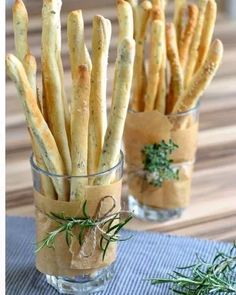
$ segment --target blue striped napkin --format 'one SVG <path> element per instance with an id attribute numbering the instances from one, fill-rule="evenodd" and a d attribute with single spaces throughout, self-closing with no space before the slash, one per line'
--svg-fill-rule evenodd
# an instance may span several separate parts
<path id="1" fill-rule="evenodd" d="M 103 292 L 93 293 L 97 295 L 148 295 L 157 294 L 164 295 L 171 294 L 167 286 L 153 286 L 143 278 L 158 277 L 163 277 L 180 265 L 190 264 L 194 262 L 196 252 L 206 258 L 212 257 L 216 249 L 227 251 L 231 248 L 230 244 L 213 242 L 191 238 L 171 236 L 163 234 L 150 233 L 146 232 L 132 232 L 133 238 L 126 242 L 120 243 L 118 251 L 118 259 L 115 265 L 116 274 L 113 279 L 107 286 Z M 34 220 L 31 218 L 7 217 L 6 274 L 6 295 L 54 295 L 58 294 L 56 290 L 46 283 L 45 276 L 40 273 L 35 269 L 34 262 Z M 124 231 L 123 235 L 130 234 L 130 232 Z"/>

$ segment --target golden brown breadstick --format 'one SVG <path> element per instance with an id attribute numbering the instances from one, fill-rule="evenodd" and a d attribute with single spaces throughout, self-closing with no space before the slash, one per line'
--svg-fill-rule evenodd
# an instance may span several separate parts
<path id="1" fill-rule="evenodd" d="M 23 60 L 23 65 L 30 84 L 34 93 L 37 98 L 38 103 L 39 105 L 40 110 L 41 108 L 41 102 L 40 104 L 37 95 L 36 75 L 37 71 L 37 66 L 35 57 L 31 54 L 29 53 L 27 54 L 26 54 Z"/>
<path id="2" fill-rule="evenodd" d="M 175 0 L 174 17 L 174 23 L 176 31 L 177 43 L 178 44 L 181 37 L 181 33 L 183 28 L 183 21 L 184 11 L 186 3 L 186 0 Z"/>
<path id="3" fill-rule="evenodd" d="M 88 134 L 89 112 L 89 106 L 90 84 L 90 74 L 87 65 L 81 65 L 78 69 L 78 82 L 75 86 L 75 94 L 78 95 L 73 95 L 71 113 L 71 146 L 72 168 L 72 176 L 83 176 L 87 175 L 87 163 L 88 141 Z M 75 200 L 80 199 L 85 197 L 85 186 L 87 183 L 87 177 L 81 178 L 71 178 L 71 185 L 70 200 Z"/>
<path id="4" fill-rule="evenodd" d="M 167 55 L 168 59 L 169 59 L 171 71 L 171 83 L 170 85 L 171 91 L 168 96 L 167 113 L 171 113 L 173 108 L 175 104 L 180 98 L 183 92 L 183 74 L 182 69 L 180 63 L 177 45 L 176 33 L 175 28 L 173 23 L 169 23 L 166 27 L 166 35 Z"/>
<path id="5" fill-rule="evenodd" d="M 206 58 L 212 39 L 212 38 L 214 31 L 215 24 L 217 12 L 217 5 L 215 1 L 216 0 L 208 0 L 207 6 L 206 7 L 205 18 L 202 31 L 201 39 L 198 51 L 199 52 L 198 59 L 195 70 L 195 72 L 199 69 L 204 62 Z"/>
<path id="6" fill-rule="evenodd" d="M 151 1 L 144 1 L 138 6 L 137 13 L 137 19 L 138 21 L 136 25 L 138 26 L 137 30 L 136 41 L 136 50 L 134 66 L 133 85 L 133 93 L 132 104 L 131 106 L 133 110 L 138 111 L 142 111 L 144 108 L 144 97 L 146 81 L 146 74 L 144 62 L 144 50 L 146 30 L 152 7 Z"/>
<path id="7" fill-rule="evenodd" d="M 181 99 L 178 101 L 173 110 L 173 113 L 182 112 L 189 110 L 194 107 L 197 103 L 199 98 L 208 86 L 215 74 L 221 62 L 223 55 L 223 46 L 220 40 L 216 39 L 212 44 L 209 51 L 208 55 L 204 63 L 197 73 L 194 76 L 189 86 L 185 91 Z"/>
<path id="8" fill-rule="evenodd" d="M 181 35 L 181 37 L 179 45 L 179 53 L 180 61 L 183 71 L 185 70 L 186 64 L 189 57 L 189 50 L 192 40 L 196 26 L 198 17 L 198 9 L 197 5 L 193 4 L 189 4 L 188 7 L 188 19 L 185 30 L 182 37 Z"/>
<path id="9" fill-rule="evenodd" d="M 24 110 L 28 127 L 29 127 L 34 137 L 44 161 L 48 171 L 54 174 L 61 175 L 65 175 L 65 168 L 54 138 L 47 125 L 38 107 L 35 95 L 29 83 L 23 66 L 19 60 L 12 54 L 8 54 L 6 58 L 6 62 L 7 70 L 8 74 L 11 79 L 16 85 Z M 61 200 L 67 200 L 67 189 L 61 178 L 56 178 L 56 176 L 53 180 L 55 188 L 58 194 L 58 198 Z"/>
<path id="10" fill-rule="evenodd" d="M 61 81 L 61 74 L 58 65 L 58 33 L 58 29 L 57 29 L 61 6 L 61 0 L 44 0 L 42 15 L 43 22 L 42 25 L 42 63 L 44 95 L 47 113 L 48 124 L 57 144 L 58 148 L 63 160 L 66 170 L 67 175 L 71 175 L 71 160 L 65 120 L 64 106 Z"/>
<path id="11" fill-rule="evenodd" d="M 206 4 L 207 4 L 207 0 L 199 0 L 199 11 L 197 23 L 195 31 L 192 42 L 190 47 L 188 63 L 187 64 L 185 74 L 185 80 L 184 84 L 186 90 L 188 87 L 193 76 L 196 64 L 198 57 L 198 50 L 201 39 L 203 25 L 204 21 Z"/>
<path id="12" fill-rule="evenodd" d="M 117 3 L 117 13 L 119 25 L 119 42 L 125 38 L 133 38 L 134 32 L 134 27 L 133 29 L 134 24 L 132 8 L 130 4 L 127 2 L 123 0 L 118 0 Z"/>
<path id="13" fill-rule="evenodd" d="M 151 48 L 150 53 L 149 64 L 147 84 L 147 88 L 145 102 L 145 111 L 151 111 L 154 109 L 155 103 L 158 87 L 159 78 L 161 65 L 162 64 L 163 50 L 163 41 L 164 29 L 163 22 L 159 20 L 155 20 L 152 22 L 151 41 Z"/>
<path id="14" fill-rule="evenodd" d="M 24 4 L 23 1 L 19 0 L 15 0 L 15 2 L 13 6 L 13 24 L 14 36 L 15 42 L 16 54 L 20 61 L 23 61 L 24 58 L 27 53 L 29 53 L 28 38 L 27 33 L 28 35 L 28 14 Z"/>
<path id="15" fill-rule="evenodd" d="M 118 50 L 118 54 L 116 62 L 115 70 L 116 74 L 116 80 L 114 81 L 112 99 L 113 100 L 112 107 L 110 114 L 108 126 L 106 133 L 105 138 L 103 149 L 100 159 L 99 164 L 99 171 L 105 171 L 115 166 L 119 159 L 122 137 L 126 116 L 128 106 L 129 102 L 132 79 L 134 58 L 135 52 L 135 43 L 133 39 L 124 39 L 120 44 Z M 101 183 L 105 180 L 98 177 L 95 182 L 96 184 Z"/>
<path id="16" fill-rule="evenodd" d="M 74 76 L 76 81 L 77 81 L 78 75 L 78 69 L 79 65 L 85 64 L 87 65 L 89 70 L 91 71 L 92 65 L 91 66 L 91 61 L 84 39 L 84 24 L 82 12 L 81 10 L 76 10 L 69 13 L 67 21 L 67 34 L 68 42 L 70 57 L 70 61 L 72 76 L 72 80 Z"/>
<path id="17" fill-rule="evenodd" d="M 101 16 L 95 16 L 93 20 L 92 50 L 93 54 L 92 63 L 91 82 L 90 105 L 89 135 L 88 169 L 88 173 L 91 174 L 96 173 L 98 168 L 99 163 L 99 159 L 102 149 L 107 125 L 106 102 L 106 90 L 107 72 L 108 54 L 111 35 L 111 25 L 110 21 Z"/>

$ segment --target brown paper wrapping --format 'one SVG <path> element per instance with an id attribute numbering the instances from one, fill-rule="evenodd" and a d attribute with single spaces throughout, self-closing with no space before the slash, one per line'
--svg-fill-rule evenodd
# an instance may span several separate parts
<path id="1" fill-rule="evenodd" d="M 116 244 L 112 242 L 109 246 L 104 260 L 102 260 L 102 255 L 103 253 L 99 245 L 101 235 L 97 234 L 95 251 L 93 253 L 90 257 L 81 257 L 80 252 L 80 247 L 79 242 L 75 239 L 73 239 L 69 249 L 65 239 L 64 233 L 62 233 L 57 236 L 55 242 L 55 249 L 44 247 L 36 254 L 36 267 L 40 272 L 51 275 L 72 276 L 76 276 L 82 274 L 91 274 L 102 268 L 108 266 L 114 262 L 116 258 Z M 81 202 L 77 201 L 67 202 L 49 199 L 35 191 L 34 194 L 36 213 L 36 241 L 39 242 L 44 239 L 48 232 L 55 230 L 58 226 L 58 224 L 46 215 L 52 212 L 56 214 L 64 213 L 64 216 L 79 217 L 83 217 Z M 94 216 L 99 202 L 102 199 L 106 196 L 112 196 L 117 204 L 111 213 L 118 212 L 120 211 L 120 207 L 121 185 L 122 181 L 120 181 L 109 185 L 93 186 L 88 186 L 86 189 L 87 211 L 90 216 Z M 104 199 L 100 214 L 102 216 L 112 207 L 113 203 L 111 198 Z M 88 242 L 87 246 L 90 247 Z"/>
<path id="2" fill-rule="evenodd" d="M 167 209 L 172 208 L 183 208 L 188 206 L 190 197 L 193 162 L 194 162 L 197 145 L 198 123 L 193 121 L 191 115 L 183 117 L 168 117 L 155 110 L 150 112 L 142 112 L 138 113 L 132 112 L 128 113 L 124 133 L 125 159 L 126 159 L 128 178 L 128 184 L 130 193 L 141 203 L 151 207 Z M 150 185 L 145 179 L 145 175 L 143 169 L 143 164 L 142 151 L 145 145 L 150 144 L 158 143 L 162 140 L 168 141 L 171 138 L 179 147 L 176 151 L 172 153 L 171 157 L 176 164 L 179 164 L 179 180 L 175 181 L 165 181 L 161 188 Z M 190 165 L 181 165 L 187 161 Z"/>

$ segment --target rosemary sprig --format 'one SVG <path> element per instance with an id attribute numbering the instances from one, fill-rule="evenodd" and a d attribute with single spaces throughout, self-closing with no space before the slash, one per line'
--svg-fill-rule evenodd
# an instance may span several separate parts
<path id="1" fill-rule="evenodd" d="M 144 169 L 147 173 L 146 176 L 147 182 L 155 186 L 161 187 L 165 179 L 166 180 L 179 180 L 179 170 L 172 166 L 173 160 L 168 157 L 175 151 L 178 147 L 177 143 L 176 145 L 171 139 L 166 143 L 163 139 L 159 144 L 150 144 L 146 145 L 142 151 L 143 155 L 143 159 Z"/>
<path id="2" fill-rule="evenodd" d="M 36 253 L 45 247 L 51 248 L 55 248 L 55 240 L 59 233 L 65 233 L 65 237 L 68 247 L 70 246 L 72 237 L 75 237 L 78 239 L 80 246 L 82 246 L 84 242 L 86 233 L 88 229 L 95 228 L 99 230 L 101 234 L 100 243 L 100 247 L 103 252 L 103 261 L 104 259 L 110 243 L 120 241 L 125 241 L 132 237 L 121 239 L 119 233 L 120 231 L 133 217 L 131 213 L 128 213 L 128 217 L 123 220 L 124 221 L 120 220 L 120 212 L 112 214 L 102 218 L 94 219 L 90 217 L 87 212 L 87 201 L 85 201 L 83 205 L 83 217 L 65 217 L 63 213 L 59 214 L 51 213 L 46 215 L 51 219 L 58 223 L 58 228 L 48 233 L 46 237 L 41 241 L 37 244 Z M 75 236 L 73 230 L 76 226 L 79 229 L 78 234 Z"/>
<path id="3" fill-rule="evenodd" d="M 176 271 L 171 274 L 169 274 L 170 278 L 164 278 L 150 279 L 152 285 L 157 285 L 170 283 L 173 285 L 169 288 L 176 294 L 189 295 L 227 294 L 236 294 L 236 242 L 228 254 L 218 251 L 214 258 L 213 258 L 211 262 L 206 262 L 201 258 L 197 256 L 197 260 L 195 264 L 189 266 L 183 267 L 178 267 Z M 182 273 L 186 271 L 186 274 Z"/>

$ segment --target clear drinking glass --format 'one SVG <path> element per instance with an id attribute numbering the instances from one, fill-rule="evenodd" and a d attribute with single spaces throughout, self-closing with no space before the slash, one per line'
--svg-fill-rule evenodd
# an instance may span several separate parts
<path id="1" fill-rule="evenodd" d="M 186 112 L 174 114 L 164 116 L 157 112 L 159 119 L 157 126 L 152 126 L 146 129 L 146 133 L 140 132 L 140 128 L 144 128 L 148 121 L 148 115 L 155 119 L 155 113 L 150 112 L 144 113 L 136 113 L 132 111 L 127 115 L 132 114 L 140 114 L 140 124 L 138 120 L 124 137 L 125 155 L 127 173 L 127 182 L 129 190 L 128 199 L 128 207 L 134 214 L 137 218 L 144 220 L 163 222 L 175 218 L 180 217 L 185 208 L 189 205 L 191 192 L 192 173 L 194 168 L 195 156 L 197 145 L 197 141 L 199 114 L 199 104 L 196 107 Z M 139 158 L 139 165 L 136 165 L 136 161 L 141 150 L 144 146 L 143 142 L 150 144 L 159 143 L 154 141 L 148 143 L 148 139 L 161 138 L 157 133 L 165 129 L 167 122 L 171 124 L 170 136 L 167 140 L 172 139 L 180 148 L 169 157 L 173 159 L 172 169 L 179 169 L 180 180 L 165 180 L 162 187 L 154 187 L 147 182 L 147 172 L 143 170 L 141 161 Z M 141 143 L 134 144 L 129 142 L 129 138 L 134 133 L 141 135 L 137 139 Z M 146 116 L 147 120 L 141 116 Z M 142 133 L 145 138 L 142 138 Z M 133 142 L 136 142 L 133 137 Z"/>
<path id="2" fill-rule="evenodd" d="M 75 269 L 73 276 L 57 275 L 50 275 L 46 273 L 46 278 L 48 283 L 58 290 L 59 293 L 64 294 L 90 294 L 91 292 L 103 290 L 104 286 L 111 280 L 114 274 L 114 263 L 107 266 L 100 269 L 93 269 L 92 271 L 84 270 L 84 272 L 80 270 L 77 274 Z M 71 177 L 59 175 L 55 175 L 47 172 L 39 168 L 35 163 L 33 155 L 31 158 L 31 164 L 33 180 L 33 186 L 35 191 L 45 196 L 45 181 L 48 183 L 56 183 L 63 184 L 64 187 L 69 187 L 72 181 L 84 181 L 91 185 L 95 179 L 99 179 L 102 184 L 101 180 L 108 179 L 113 183 L 121 181 L 123 174 L 123 154 L 121 151 L 119 162 L 112 168 L 104 172 L 91 175 L 82 176 L 76 177 Z M 52 194 L 47 196 L 52 199 L 55 198 L 53 190 L 48 189 L 48 194 Z M 37 227 L 37 217 L 36 219 L 36 229 Z M 117 204 L 119 208 L 121 204 Z"/>

